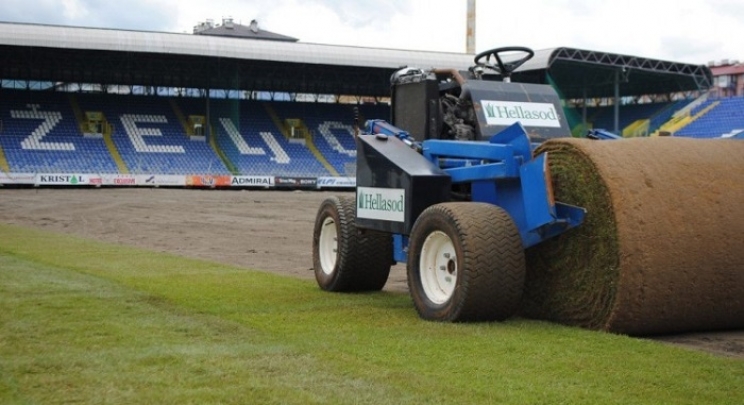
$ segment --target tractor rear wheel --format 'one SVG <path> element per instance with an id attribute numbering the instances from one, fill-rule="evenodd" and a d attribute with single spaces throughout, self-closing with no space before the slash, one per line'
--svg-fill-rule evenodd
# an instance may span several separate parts
<path id="1" fill-rule="evenodd" d="M 418 313 L 424 319 L 438 321 L 481 321 L 504 320 L 516 312 L 522 296 L 525 280 L 525 256 L 520 234 L 511 217 L 501 208 L 491 204 L 466 202 L 462 203 L 442 203 L 427 208 L 416 221 L 410 235 L 407 269 L 409 290 Z"/>
<path id="2" fill-rule="evenodd" d="M 313 263 L 316 280 L 320 288 L 327 291 L 342 292 L 380 291 L 387 281 L 393 260 L 392 243 L 391 235 L 379 232 L 357 229 L 355 222 L 355 198 L 332 196 L 322 202 L 316 217 L 313 235 Z"/>

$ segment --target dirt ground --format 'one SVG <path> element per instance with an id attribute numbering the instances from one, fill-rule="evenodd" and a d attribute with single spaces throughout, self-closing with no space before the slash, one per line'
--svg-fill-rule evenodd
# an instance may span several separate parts
<path id="1" fill-rule="evenodd" d="M 306 279 L 313 279 L 311 251 L 312 230 L 317 208 L 322 200 L 333 193 L 305 191 L 208 190 L 148 188 L 90 189 L 16 189 L 0 188 L 0 222 L 45 229 L 98 240 L 135 246 L 147 249 L 214 261 Z M 720 355 L 744 359 L 744 331 L 663 336 L 656 339 Z M 405 267 L 397 264 L 393 269 L 385 291 L 406 292 Z"/>

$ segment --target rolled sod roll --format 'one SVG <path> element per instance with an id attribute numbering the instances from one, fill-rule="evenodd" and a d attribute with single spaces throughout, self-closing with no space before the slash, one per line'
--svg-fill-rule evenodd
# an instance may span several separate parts
<path id="1" fill-rule="evenodd" d="M 556 200 L 587 209 L 585 221 L 576 228 L 527 250 L 527 278 L 521 312 L 523 316 L 593 329 L 638 336 L 684 332 L 744 328 L 744 141 L 731 139 L 698 139 L 655 137 L 605 141 L 574 139 L 551 140 L 540 146 L 536 153 L 547 152 Z"/>

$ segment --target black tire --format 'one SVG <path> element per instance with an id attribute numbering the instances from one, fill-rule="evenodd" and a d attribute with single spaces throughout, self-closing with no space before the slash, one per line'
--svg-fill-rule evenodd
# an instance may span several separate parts
<path id="1" fill-rule="evenodd" d="M 333 196 L 323 201 L 317 213 L 313 234 L 313 263 L 316 280 L 321 289 L 334 292 L 349 292 L 378 291 L 382 289 L 387 281 L 393 261 L 392 238 L 390 234 L 366 230 L 358 230 L 355 225 L 355 197 Z M 335 235 L 335 241 L 330 239 Z"/>
<path id="2" fill-rule="evenodd" d="M 462 202 L 437 204 L 426 209 L 416 221 L 410 235 L 407 269 L 409 290 L 415 307 L 422 318 L 427 320 L 457 322 L 472 321 L 501 321 L 515 314 L 521 301 L 525 282 L 525 259 L 521 236 L 511 217 L 500 207 L 484 203 Z M 423 269 L 422 264 L 428 267 Z"/>

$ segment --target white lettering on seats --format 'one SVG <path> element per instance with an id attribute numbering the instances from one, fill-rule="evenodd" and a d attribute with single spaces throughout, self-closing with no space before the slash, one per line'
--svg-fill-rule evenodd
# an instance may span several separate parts
<path id="1" fill-rule="evenodd" d="M 75 144 L 67 142 L 54 142 L 46 141 L 42 142 L 44 137 L 51 132 L 54 127 L 62 120 L 62 114 L 57 111 L 38 111 L 39 104 L 30 104 L 26 106 L 31 110 L 14 110 L 10 111 L 12 118 L 21 119 L 40 119 L 44 121 L 26 138 L 21 143 L 21 148 L 28 150 L 57 150 L 72 151 L 76 150 Z"/>
<path id="2" fill-rule="evenodd" d="M 220 122 L 227 133 L 232 140 L 241 155 L 265 155 L 266 153 L 264 149 L 260 147 L 250 147 L 233 123 L 229 118 L 219 118 Z"/>
<path id="3" fill-rule="evenodd" d="M 184 147 L 179 145 L 150 145 L 145 142 L 144 136 L 157 137 L 164 136 L 159 128 L 139 128 L 136 123 L 154 123 L 161 124 L 168 123 L 167 118 L 163 115 L 124 114 L 119 117 L 127 134 L 131 141 L 136 151 L 142 153 L 185 153 Z"/>
<path id="4" fill-rule="evenodd" d="M 336 137 L 331 131 L 333 129 L 345 130 L 353 137 L 354 133 L 353 128 L 349 125 L 345 125 L 337 121 L 325 121 L 317 128 L 326 141 L 332 148 L 340 153 L 345 154 L 351 157 L 356 157 L 356 150 L 349 150 L 343 147 Z"/>
<path id="5" fill-rule="evenodd" d="M 260 135 L 264 141 L 272 151 L 274 155 L 273 159 L 275 163 L 284 164 L 290 164 L 290 158 L 279 143 L 275 138 L 272 133 L 268 132 L 260 132 Z"/>

